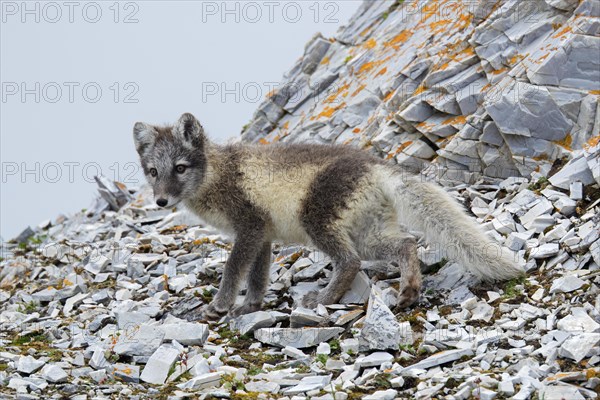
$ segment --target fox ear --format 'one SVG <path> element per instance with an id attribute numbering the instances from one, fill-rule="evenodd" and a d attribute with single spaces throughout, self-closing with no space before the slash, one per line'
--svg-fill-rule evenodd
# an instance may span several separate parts
<path id="1" fill-rule="evenodd" d="M 184 113 L 177 122 L 174 127 L 174 133 L 178 135 L 185 140 L 185 141 L 197 146 L 201 146 L 204 141 L 204 129 L 196 118 L 190 113 Z"/>
<path id="2" fill-rule="evenodd" d="M 154 141 L 157 133 L 154 127 L 148 124 L 141 122 L 136 122 L 133 129 L 133 134 L 135 146 L 138 153 L 142 155 L 147 147 Z"/>

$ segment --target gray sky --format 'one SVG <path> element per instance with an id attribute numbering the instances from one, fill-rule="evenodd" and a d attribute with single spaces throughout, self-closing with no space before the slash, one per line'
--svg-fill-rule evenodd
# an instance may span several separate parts
<path id="1" fill-rule="evenodd" d="M 316 31 L 330 37 L 347 21 L 360 4 L 360 0 L 316 1 L 205 1 L 65 2 L 1 1 L 0 60 L 1 101 L 0 118 L 2 177 L 0 195 L 0 233 L 5 240 L 12 238 L 28 225 L 34 226 L 61 213 L 68 214 L 89 206 L 96 192 L 93 176 L 100 173 L 131 185 L 139 184 L 142 178 L 131 136 L 132 125 L 138 120 L 156 123 L 174 122 L 181 113 L 189 111 L 199 118 L 211 137 L 220 142 L 237 135 L 267 93 L 302 54 L 304 46 Z"/>

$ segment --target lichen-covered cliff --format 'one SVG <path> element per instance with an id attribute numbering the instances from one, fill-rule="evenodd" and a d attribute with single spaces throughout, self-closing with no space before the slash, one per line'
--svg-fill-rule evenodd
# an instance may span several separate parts
<path id="1" fill-rule="evenodd" d="M 433 163 L 438 175 L 453 180 L 471 181 L 481 174 L 492 177 L 529 176 L 534 171 L 545 177 L 556 161 L 583 158 L 578 165 L 578 178 L 587 183 L 600 180 L 597 145 L 600 133 L 600 3 L 592 0 L 400 1 L 364 1 L 352 20 L 331 39 L 315 36 L 306 46 L 305 53 L 284 76 L 281 85 L 258 109 L 242 136 L 247 141 L 265 143 L 303 141 L 349 144 L 372 149 L 384 157 L 411 168 L 422 169 Z"/>

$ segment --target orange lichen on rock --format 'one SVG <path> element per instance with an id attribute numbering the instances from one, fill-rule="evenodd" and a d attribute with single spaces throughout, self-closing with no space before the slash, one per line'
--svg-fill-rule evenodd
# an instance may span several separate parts
<path id="1" fill-rule="evenodd" d="M 372 38 L 370 39 L 364 43 L 364 47 L 366 47 L 368 49 L 373 49 L 375 46 L 376 48 L 377 42 L 375 41 L 376 40 Z"/>
<path id="2" fill-rule="evenodd" d="M 594 95 L 600 95 L 600 90 L 593 90 L 589 91 L 589 94 Z"/>
<path id="3" fill-rule="evenodd" d="M 464 124 L 466 123 L 466 120 L 467 116 L 461 115 L 460 116 L 452 117 L 445 120 L 444 120 L 442 124 L 445 125 Z"/>
<path id="4" fill-rule="evenodd" d="M 583 147 L 587 149 L 591 147 L 594 147 L 600 144 L 600 135 L 599 135 L 589 139 L 584 145 Z"/>
<path id="5" fill-rule="evenodd" d="M 383 100 L 384 102 L 388 102 L 394 95 L 396 92 L 397 91 L 393 90 L 391 91 L 385 96 Z"/>
<path id="6" fill-rule="evenodd" d="M 508 71 L 508 68 L 500 68 L 502 69 L 495 70 L 490 72 L 491 75 L 498 75 L 504 73 Z"/>
<path id="7" fill-rule="evenodd" d="M 259 141 L 259 143 L 265 145 L 269 144 L 269 142 L 264 138 L 260 138 Z"/>
<path id="8" fill-rule="evenodd" d="M 447 25 L 451 23 L 452 21 L 448 19 L 444 19 L 429 24 L 429 29 L 435 34 L 443 31 L 446 30 Z"/>
<path id="9" fill-rule="evenodd" d="M 573 140 L 571 135 L 569 134 L 567 134 L 563 139 L 558 141 L 554 141 L 554 143 L 560 146 L 569 151 L 572 151 L 572 142 Z"/>
<path id="10" fill-rule="evenodd" d="M 323 117 L 327 118 L 331 118 L 336 111 L 345 106 L 345 102 L 335 107 L 326 106 L 324 110 L 316 116 L 316 119 L 322 118 Z M 310 119 L 314 119 L 315 117 L 314 117 Z"/>
<path id="11" fill-rule="evenodd" d="M 330 58 L 328 57 L 324 57 L 320 64 L 322 65 L 326 65 L 330 63 Z"/>
<path id="12" fill-rule="evenodd" d="M 364 90 L 366 87 L 366 85 L 365 84 L 361 84 L 351 95 L 351 97 L 354 97 Z"/>
<path id="13" fill-rule="evenodd" d="M 356 134 L 361 132 L 361 129 L 359 128 L 354 128 L 352 132 Z"/>
<path id="14" fill-rule="evenodd" d="M 385 67 L 379 71 L 375 76 L 376 77 L 383 75 L 386 73 L 387 73 L 387 67 Z"/>
<path id="15" fill-rule="evenodd" d="M 363 30 L 359 35 L 359 36 L 363 37 L 365 36 L 372 30 L 373 26 L 372 25 L 368 27 Z"/>
<path id="16" fill-rule="evenodd" d="M 347 82 L 342 85 L 334 92 L 324 100 L 324 103 L 332 103 L 341 95 L 345 98 L 348 94 L 348 90 L 351 84 Z M 347 93 L 342 93 L 345 92 Z"/>
<path id="17" fill-rule="evenodd" d="M 417 95 L 423 93 L 426 89 L 427 91 L 427 87 L 422 83 L 423 84 L 420 84 L 414 92 L 413 95 Z"/>
<path id="18" fill-rule="evenodd" d="M 400 45 L 409 39 L 413 34 L 408 30 L 403 30 L 397 35 L 389 41 L 384 44 L 385 47 L 394 47 L 397 51 Z"/>
<path id="19" fill-rule="evenodd" d="M 569 33 L 572 32 L 572 28 L 571 26 L 567 26 L 555 34 L 552 38 L 556 38 L 563 37 Z"/>
<path id="20" fill-rule="evenodd" d="M 457 21 L 454 25 L 454 29 L 458 30 L 462 30 L 469 26 L 470 25 L 472 21 L 474 16 L 471 14 L 460 14 Z"/>
<path id="21" fill-rule="evenodd" d="M 396 156 L 397 155 L 413 143 L 413 141 L 406 141 L 398 146 L 395 150 L 389 153 L 388 154 L 385 158 L 390 159 Z"/>

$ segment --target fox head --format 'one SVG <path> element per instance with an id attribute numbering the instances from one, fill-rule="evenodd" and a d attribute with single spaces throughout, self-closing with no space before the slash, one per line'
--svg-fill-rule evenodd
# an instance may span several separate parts
<path id="1" fill-rule="evenodd" d="M 206 161 L 205 148 L 207 141 L 202 126 L 192 114 L 185 112 L 173 126 L 160 127 L 138 122 L 134 125 L 133 134 L 136 149 L 140 157 L 141 164 L 145 175 L 154 192 L 154 199 L 159 207 L 171 207 L 188 198 L 193 196 L 204 179 L 206 171 Z"/>

